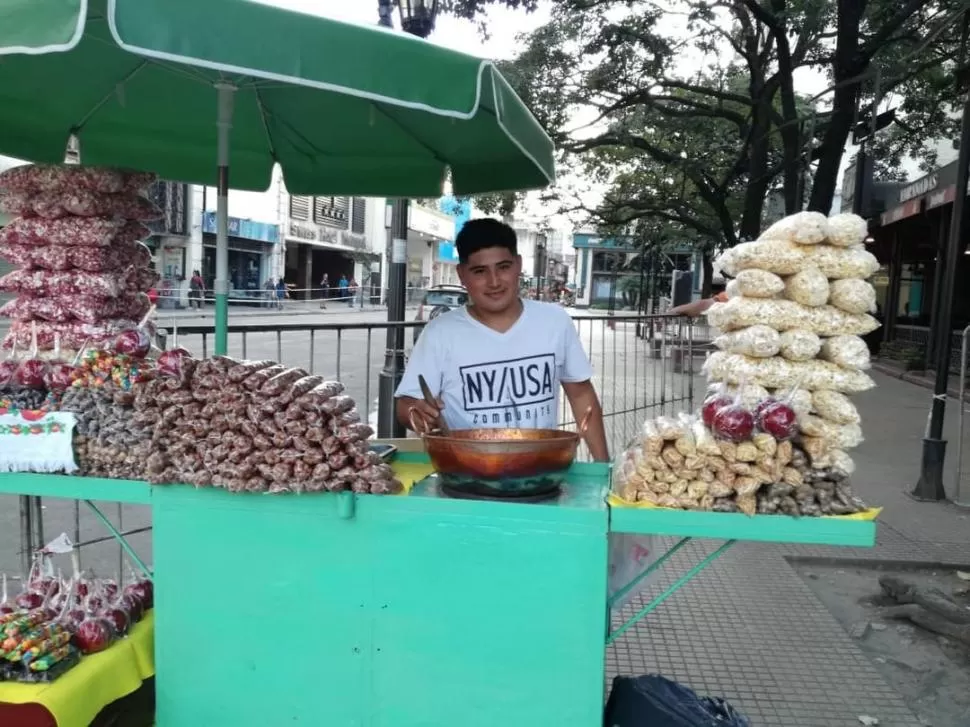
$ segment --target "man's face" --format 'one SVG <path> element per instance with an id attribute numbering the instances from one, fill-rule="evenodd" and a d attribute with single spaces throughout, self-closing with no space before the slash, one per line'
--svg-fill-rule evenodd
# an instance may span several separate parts
<path id="1" fill-rule="evenodd" d="M 518 299 L 519 281 L 522 264 L 521 257 L 502 247 L 493 247 L 483 249 L 471 255 L 466 263 L 458 265 L 457 271 L 460 279 L 467 290 L 473 305 L 484 312 L 501 313 L 508 309 Z"/>

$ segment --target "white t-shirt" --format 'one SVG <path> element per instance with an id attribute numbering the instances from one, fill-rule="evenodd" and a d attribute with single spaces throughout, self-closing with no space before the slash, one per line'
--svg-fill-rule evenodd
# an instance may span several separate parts
<path id="1" fill-rule="evenodd" d="M 522 315 L 505 334 L 494 331 L 473 318 L 464 307 L 443 314 L 428 323 L 414 348 L 396 395 L 422 399 L 418 376 L 423 375 L 434 394 L 443 399 L 445 423 L 452 429 L 499 427 L 554 428 L 558 426 L 558 408 L 561 382 L 584 382 L 592 377 L 592 369 L 570 316 L 560 305 L 524 300 Z"/>

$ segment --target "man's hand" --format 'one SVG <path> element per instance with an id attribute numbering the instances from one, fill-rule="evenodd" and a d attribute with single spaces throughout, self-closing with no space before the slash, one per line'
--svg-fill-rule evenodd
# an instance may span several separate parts
<path id="1" fill-rule="evenodd" d="M 408 428 L 420 434 L 425 432 L 418 432 L 414 427 L 426 425 L 432 430 L 440 427 L 440 422 L 444 404 L 440 397 L 436 399 L 436 406 L 433 406 L 423 399 L 408 397 L 398 397 L 396 407 L 396 411 L 399 422 Z M 414 416 L 412 421 L 412 411 Z"/>

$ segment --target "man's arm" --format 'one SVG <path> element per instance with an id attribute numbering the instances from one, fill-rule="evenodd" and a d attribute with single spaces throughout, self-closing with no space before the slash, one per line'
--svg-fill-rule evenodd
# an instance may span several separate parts
<path id="1" fill-rule="evenodd" d="M 704 314 L 709 309 L 713 306 L 716 301 L 712 298 L 706 298 L 672 308 L 666 311 L 666 315 L 671 316 L 686 316 L 694 318 Z"/>
<path id="2" fill-rule="evenodd" d="M 583 435 L 594 461 L 605 462 L 611 461 L 607 444 L 601 403 L 591 381 L 587 380 L 579 382 L 563 382 L 562 385 L 578 426 L 590 411 L 587 429 Z"/>

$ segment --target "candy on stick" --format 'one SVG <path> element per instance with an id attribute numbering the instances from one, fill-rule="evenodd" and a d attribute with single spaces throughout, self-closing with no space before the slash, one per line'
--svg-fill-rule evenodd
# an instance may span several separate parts
<path id="1" fill-rule="evenodd" d="M 127 330 L 120 334 L 115 340 L 113 348 L 114 352 L 142 359 L 146 357 L 150 351 L 152 345 L 151 336 L 144 328 L 155 311 L 154 304 L 145 315 L 136 328 Z"/>

